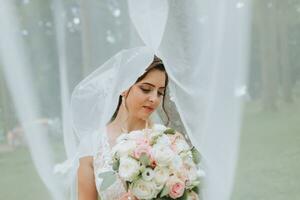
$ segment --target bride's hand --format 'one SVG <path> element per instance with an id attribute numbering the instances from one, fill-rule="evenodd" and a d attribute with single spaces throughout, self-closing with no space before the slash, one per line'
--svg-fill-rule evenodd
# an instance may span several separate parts
<path id="1" fill-rule="evenodd" d="M 126 192 L 128 193 L 123 194 L 119 200 L 139 200 L 130 192 Z"/>

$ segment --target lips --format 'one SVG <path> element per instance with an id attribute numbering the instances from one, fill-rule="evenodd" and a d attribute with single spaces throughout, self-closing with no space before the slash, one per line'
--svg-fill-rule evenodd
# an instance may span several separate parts
<path id="1" fill-rule="evenodd" d="M 149 106 L 143 106 L 143 109 L 144 107 L 147 111 L 151 112 L 155 109 Z"/>

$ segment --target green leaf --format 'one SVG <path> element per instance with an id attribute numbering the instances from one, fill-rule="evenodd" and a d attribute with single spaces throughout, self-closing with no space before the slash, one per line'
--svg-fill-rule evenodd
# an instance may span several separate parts
<path id="1" fill-rule="evenodd" d="M 140 158 L 140 162 L 145 166 L 151 165 L 150 164 L 150 160 L 149 156 L 146 155 L 148 154 L 143 153 Z"/>
<path id="2" fill-rule="evenodd" d="M 184 193 L 181 197 L 177 198 L 179 200 L 187 200 L 188 198 L 188 193 L 186 189 Z"/>
<path id="3" fill-rule="evenodd" d="M 116 173 L 113 171 L 107 171 L 105 172 L 99 173 L 98 176 L 100 179 L 103 179 L 102 184 L 101 182 L 100 190 L 103 190 L 101 191 L 105 190 L 113 184 L 116 180 Z"/>
<path id="4" fill-rule="evenodd" d="M 119 167 L 120 163 L 119 159 L 114 159 L 112 165 L 113 170 L 117 172 L 118 172 Z"/>
<path id="5" fill-rule="evenodd" d="M 155 143 L 156 144 L 158 138 L 161 137 L 162 134 L 160 134 L 152 138 L 151 142 L 150 140 L 150 144 L 152 147 Z"/>
<path id="6" fill-rule="evenodd" d="M 201 160 L 201 155 L 197 149 L 193 146 L 191 150 L 194 163 L 199 164 Z"/>
<path id="7" fill-rule="evenodd" d="M 193 188 L 192 191 L 193 191 L 198 194 L 200 193 L 200 188 L 197 186 Z"/>
<path id="8" fill-rule="evenodd" d="M 166 197 L 163 197 L 155 198 L 155 200 L 174 200 L 170 197 L 164 196 Z M 153 198 L 153 200 L 154 200 L 154 199 Z"/>
<path id="9" fill-rule="evenodd" d="M 166 186 L 165 185 L 159 196 L 162 197 L 166 196 L 169 192 L 169 188 Z"/>
<path id="10" fill-rule="evenodd" d="M 176 131 L 174 129 L 170 128 L 166 129 L 164 132 L 165 134 L 169 134 L 174 135 Z"/>

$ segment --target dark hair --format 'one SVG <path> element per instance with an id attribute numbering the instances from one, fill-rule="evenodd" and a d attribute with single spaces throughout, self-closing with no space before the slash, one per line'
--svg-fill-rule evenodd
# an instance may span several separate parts
<path id="1" fill-rule="evenodd" d="M 167 72 L 166 71 L 163 63 L 161 59 L 156 56 L 154 56 L 153 62 L 148 66 L 143 74 L 137 79 L 135 83 L 136 83 L 144 79 L 150 71 L 154 70 L 158 70 L 164 72 L 165 74 L 165 91 L 163 95 L 163 99 L 162 108 L 167 118 L 167 122 L 166 125 L 168 125 L 170 119 L 167 112 L 165 108 L 165 99 L 167 87 L 169 81 Z M 110 120 L 111 123 L 116 117 L 119 111 L 120 106 L 122 102 L 122 97 L 120 94 L 117 107 L 113 115 Z M 129 92 L 130 90 L 132 88 L 129 88 Z"/>

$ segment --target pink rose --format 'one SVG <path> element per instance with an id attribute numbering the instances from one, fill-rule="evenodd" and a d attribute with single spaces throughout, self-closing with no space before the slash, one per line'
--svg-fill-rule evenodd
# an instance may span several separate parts
<path id="1" fill-rule="evenodd" d="M 142 154 L 145 154 L 150 157 L 151 155 L 151 146 L 143 144 L 144 145 L 138 145 L 134 151 L 133 154 L 134 157 L 138 159 L 140 158 Z"/>
<path id="2" fill-rule="evenodd" d="M 177 147 L 175 143 L 175 142 L 171 144 L 171 148 L 175 153 L 177 151 Z"/>
<path id="3" fill-rule="evenodd" d="M 139 145 L 148 145 L 149 146 L 150 144 L 150 140 L 149 139 L 144 137 L 141 137 L 136 139 L 136 144 Z"/>
<path id="4" fill-rule="evenodd" d="M 188 181 L 188 175 L 189 171 L 184 167 L 183 166 L 177 174 L 178 178 L 185 183 Z"/>
<path id="5" fill-rule="evenodd" d="M 172 176 L 169 180 L 167 186 L 168 184 L 169 190 L 169 196 L 174 199 L 181 197 L 183 195 L 185 188 L 185 186 L 184 181 L 183 183 L 180 179 L 173 177 Z"/>

